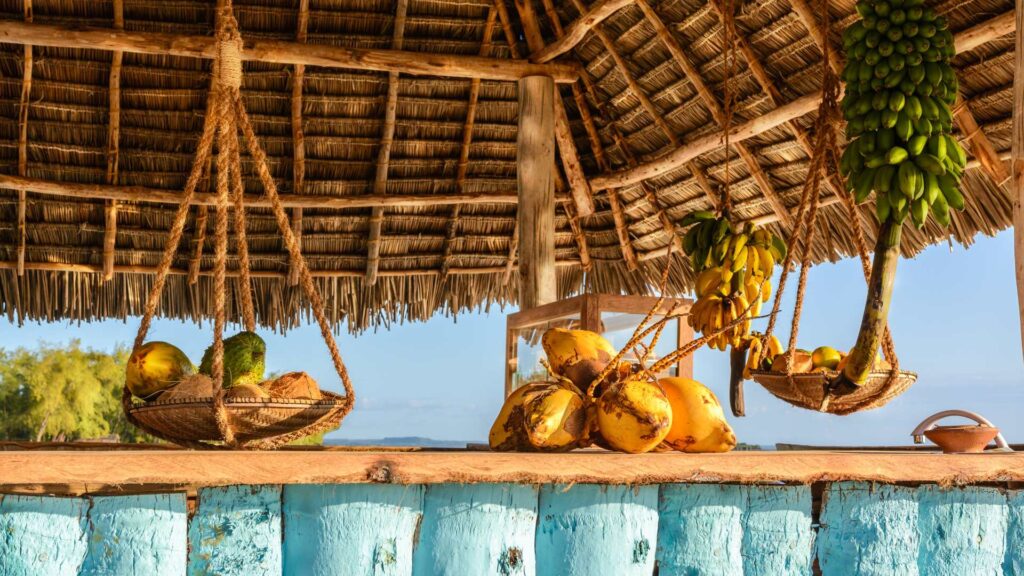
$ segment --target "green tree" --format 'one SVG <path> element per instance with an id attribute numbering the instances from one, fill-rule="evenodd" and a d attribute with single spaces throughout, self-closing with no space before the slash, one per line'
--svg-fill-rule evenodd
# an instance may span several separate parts
<path id="1" fill-rule="evenodd" d="M 84 348 L 75 340 L 64 348 L 42 343 L 36 350 L 21 348 L 11 351 L 0 350 L 0 438 L 20 440 L 47 440 L 61 437 L 71 440 L 117 434 L 121 441 L 138 441 L 147 439 L 143 433 L 127 422 L 120 405 L 125 366 L 129 353 L 128 349 L 120 346 L 110 353 Z"/>

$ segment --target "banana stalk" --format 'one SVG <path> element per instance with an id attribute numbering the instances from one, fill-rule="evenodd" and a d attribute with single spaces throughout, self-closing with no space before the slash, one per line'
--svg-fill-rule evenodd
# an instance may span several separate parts
<path id="1" fill-rule="evenodd" d="M 744 379 L 743 375 L 749 351 L 749 345 L 733 347 L 730 353 L 730 379 L 729 383 L 730 397 L 729 396 L 731 410 L 734 416 L 741 417 L 745 415 L 745 406 L 743 384 Z"/>
<path id="2" fill-rule="evenodd" d="M 847 394 L 853 392 L 866 381 L 875 363 L 876 355 L 882 341 L 885 330 L 899 256 L 902 225 L 895 217 L 891 216 L 881 225 L 875 248 L 875 253 L 861 326 L 855 346 L 850 352 L 845 368 L 832 384 L 832 390 L 838 394 Z"/>

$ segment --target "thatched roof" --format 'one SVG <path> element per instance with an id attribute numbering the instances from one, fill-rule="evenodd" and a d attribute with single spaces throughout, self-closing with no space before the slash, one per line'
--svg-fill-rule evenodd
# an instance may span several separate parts
<path id="1" fill-rule="evenodd" d="M 515 254 L 516 82 L 487 79 L 480 81 L 464 171 L 460 167 L 474 82 L 469 79 L 400 73 L 390 154 L 381 154 L 390 77 L 389 72 L 306 65 L 301 90 L 305 178 L 296 191 L 292 110 L 294 65 L 248 61 L 242 91 L 282 193 L 317 199 L 401 197 L 399 206 L 318 207 L 305 203 L 301 219 L 303 249 L 335 320 L 355 329 L 517 299 L 509 258 Z M 0 44 L 0 174 L 7 177 L 0 192 L 0 310 L 13 318 L 88 319 L 139 314 L 172 219 L 174 203 L 137 201 L 182 189 L 200 131 L 211 70 L 210 59 L 124 51 L 119 73 L 117 164 L 109 168 L 112 51 L 56 46 L 33 46 L 30 76 L 22 44 Z M 712 104 L 697 91 L 701 83 L 720 106 L 728 77 L 718 0 L 647 0 L 648 6 L 603 0 L 592 6 L 612 14 L 555 61 L 579 64 L 584 79 L 559 85 L 584 174 L 589 178 L 652 160 L 719 130 Z M 622 234 L 618 234 L 610 191 L 592 190 L 596 213 L 580 218 L 582 238 L 572 232 L 570 175 L 562 175 L 556 237 L 560 294 L 582 291 L 643 293 L 659 273 L 674 224 L 690 211 L 713 206 L 701 178 L 715 191 L 729 178 L 736 217 L 767 222 L 782 234 L 769 194 L 793 211 L 806 175 L 807 154 L 798 140 L 813 126 L 813 112 L 746 139 L 728 157 L 720 146 L 661 176 L 616 189 Z M 395 34 L 396 2 L 377 0 L 310 0 L 307 44 L 386 49 L 398 46 L 407 53 L 463 55 L 505 59 L 529 57 L 530 26 L 512 4 L 497 9 L 491 0 L 409 0 L 401 34 Z M 746 123 L 819 90 L 822 52 L 806 19 L 806 0 L 741 2 L 734 35 L 739 49 L 730 89 L 737 94 L 733 125 Z M 1009 13 L 1012 30 L 1013 0 L 957 0 L 935 5 L 970 48 L 955 58 L 967 111 L 982 128 L 972 139 L 987 138 L 997 153 L 1009 154 L 1013 42 L 1004 18 L 994 39 L 961 33 Z M 255 294 L 259 321 L 280 329 L 296 325 L 305 313 L 301 290 L 288 281 L 289 260 L 269 210 L 256 206 L 250 211 L 248 237 L 256 277 Z M 193 259 L 201 233 L 197 205 L 165 292 L 162 315 L 187 318 L 210 317 L 212 242 L 205 242 L 200 260 Z M 214 0 L 123 0 L 124 30 L 208 37 L 213 31 Z M 976 164 L 964 177 L 968 208 L 954 216 L 952 240 L 967 244 L 977 232 L 992 234 L 1011 223 L 1010 195 Z M 296 42 L 302 0 L 235 0 L 235 12 L 245 39 Z M 33 25 L 115 28 L 115 0 L 33 0 Z M 842 204 L 827 206 L 814 254 L 818 260 L 842 258 L 854 251 Z M 544 44 L 555 42 L 587 7 L 575 1 L 543 0 L 532 5 Z M 113 213 L 97 187 L 80 187 L 66 196 L 46 183 L 111 184 L 130 192 Z M 921 233 L 908 227 L 904 244 L 907 257 L 948 236 L 931 222 Z M 371 285 L 366 279 L 375 209 L 380 215 L 379 278 Z M 852 0 L 831 0 L 834 45 L 853 17 Z M 1 29 L 25 21 L 22 0 L 0 0 Z M 104 243 L 110 214 L 115 224 L 112 277 L 104 281 Z M 671 292 L 687 291 L 690 274 L 684 263 L 671 278 Z M 25 210 L 24 274 L 18 277 L 20 205 Z M 658 30 L 662 25 L 690 63 L 682 63 Z M 251 173 L 246 186 L 255 202 L 263 191 Z M 637 258 L 639 268 L 630 271 L 620 236 Z M 877 224 L 865 206 L 863 220 L 870 237 Z M 581 241 L 590 260 L 586 274 L 581 266 Z M 187 272 L 198 264 L 199 275 L 191 285 Z M 387 182 L 375 182 L 383 163 Z M 28 117 L 18 118 L 24 98 Z"/>

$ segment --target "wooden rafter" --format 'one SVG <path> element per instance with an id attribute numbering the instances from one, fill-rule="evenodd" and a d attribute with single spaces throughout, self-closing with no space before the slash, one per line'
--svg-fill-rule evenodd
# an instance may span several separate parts
<path id="1" fill-rule="evenodd" d="M 27 43 L 23 50 L 23 77 L 19 104 L 18 133 L 18 175 L 23 177 L 27 176 L 27 167 L 28 159 L 27 148 L 28 124 L 33 66 L 33 46 Z M 17 217 L 18 224 L 17 237 L 17 276 L 24 275 L 27 237 L 26 223 L 27 203 L 27 190 L 18 190 Z M 33 18 L 32 0 L 23 0 L 23 15 L 26 22 L 31 22 Z"/>
<path id="2" fill-rule="evenodd" d="M 599 0 L 581 12 L 581 16 L 568 27 L 563 34 L 559 34 L 559 38 L 554 42 L 538 50 L 534 50 L 530 60 L 537 62 L 547 62 L 571 50 L 582 41 L 588 32 L 620 9 L 632 3 L 632 0 Z"/>
<path id="3" fill-rule="evenodd" d="M 589 183 L 584 175 L 572 134 L 565 106 L 560 94 L 556 93 L 557 99 L 555 110 L 555 135 L 559 153 L 571 195 L 576 203 L 576 212 L 581 217 L 590 216 L 594 211 L 594 204 Z M 515 5 L 519 14 L 527 46 L 534 51 L 541 49 L 545 45 L 540 29 L 540 25 L 531 0 L 515 0 Z"/>
<path id="4" fill-rule="evenodd" d="M 601 190 L 623 187 L 646 179 L 655 178 L 678 169 L 694 158 L 720 148 L 724 145 L 724 133 L 720 131 L 690 141 L 660 156 L 635 167 L 593 177 L 590 183 L 593 190 Z M 820 93 L 812 93 L 800 97 L 763 115 L 733 127 L 730 138 L 730 142 L 740 142 L 778 127 L 790 121 L 817 110 L 820 103 Z M 974 47 L 1012 32 L 1014 25 L 1006 22 L 1005 14 L 954 35 L 955 40 L 964 35 L 970 35 L 971 41 L 969 45 Z M 957 43 L 958 49 L 969 44 Z"/>
<path id="5" fill-rule="evenodd" d="M 830 42 L 817 19 L 817 11 L 811 7 L 807 0 L 790 0 L 790 5 L 797 14 L 799 18 L 822 53 L 825 53 L 826 43 Z M 840 74 L 844 66 L 844 62 L 841 54 L 838 50 L 832 49 L 828 51 L 829 55 L 828 64 L 837 75 Z"/>
<path id="6" fill-rule="evenodd" d="M 399 82 L 399 72 L 391 71 L 389 75 L 385 114 L 376 167 L 376 173 L 373 190 L 374 194 L 382 196 L 386 194 L 388 170 L 396 120 Z M 384 213 L 383 206 L 373 208 L 369 223 L 368 254 L 367 258 L 366 281 L 369 286 L 375 285 L 378 275 L 381 235 Z M 397 3 L 392 42 L 392 49 L 401 50 L 403 42 L 408 0 L 398 0 Z"/>
<path id="7" fill-rule="evenodd" d="M 628 270 L 632 271 L 638 269 L 638 263 L 629 233 L 629 223 L 621 204 L 621 199 L 616 191 L 611 191 L 607 194 L 612 215 L 616 234 L 622 254 Z M 599 168 L 603 172 L 611 171 L 611 165 L 606 154 L 588 105 L 578 83 L 571 84 L 573 95 Z M 559 18 L 551 0 L 543 0 L 545 12 L 554 30 L 557 37 L 562 37 L 564 32 Z"/>
<path id="8" fill-rule="evenodd" d="M 304 194 L 305 170 L 305 145 L 303 121 L 303 97 L 305 65 L 301 64 L 295 64 L 292 79 L 291 110 L 291 124 L 293 144 L 293 193 L 298 194 Z M 309 0 L 300 0 L 297 14 L 296 43 L 306 43 L 309 17 Z M 302 245 L 303 215 L 303 207 L 293 208 L 291 216 L 292 232 L 300 249 Z M 298 262 L 294 258 L 289 258 L 289 285 L 298 285 L 300 277 Z"/>
<path id="9" fill-rule="evenodd" d="M 120 127 L 120 80 L 123 55 L 122 51 L 113 51 L 109 80 L 109 117 L 107 147 L 107 160 L 106 183 L 112 185 L 118 184 L 118 166 Z M 108 281 L 113 278 L 115 258 L 117 227 L 118 201 L 110 200 L 105 204 L 105 227 L 103 247 L 103 280 Z M 124 29 L 123 0 L 114 0 L 113 5 L 114 29 Z"/>
<path id="10" fill-rule="evenodd" d="M 1002 186 L 1009 180 L 1010 174 L 1004 162 L 999 157 L 994 146 L 983 130 L 978 124 L 970 108 L 969 103 L 958 94 L 957 100 L 953 108 L 953 118 L 962 136 L 964 142 L 973 156 L 978 159 L 981 164 L 982 169 L 997 186 Z"/>
<path id="11" fill-rule="evenodd" d="M 675 61 L 680 67 L 720 128 L 725 129 L 728 121 L 725 111 L 679 43 L 647 0 L 636 0 L 646 19 L 653 27 L 658 37 L 667 48 Z M 792 216 L 772 184 L 769 176 L 759 163 L 755 156 L 743 142 L 737 142 L 734 147 L 760 188 L 762 193 L 772 206 L 773 210 L 787 227 L 792 228 L 793 224 Z"/>
<path id="12" fill-rule="evenodd" d="M 465 122 L 463 129 L 463 134 L 456 174 L 456 193 L 462 193 L 468 168 L 476 111 L 478 105 L 481 83 L 481 79 L 472 79 L 470 86 L 470 91 Z M 461 206 L 456 205 L 452 209 L 447 228 L 445 243 L 444 241 L 442 270 L 445 276 L 450 266 L 450 259 L 458 226 L 459 217 L 461 212 Z M 492 5 L 488 12 L 479 53 L 480 57 L 487 57 L 490 51 L 493 33 L 497 18 L 498 9 L 496 5 Z"/>
<path id="13" fill-rule="evenodd" d="M 1011 155 L 1011 164 L 1012 178 L 1010 186 L 1014 209 L 1013 214 L 1014 236 L 1015 271 L 1022 342 L 1022 349 L 1024 349 L 1024 0 L 1016 0 L 1016 23 L 1013 112 L 1013 121 Z"/>
<path id="14" fill-rule="evenodd" d="M 379 49 L 358 48 L 257 39 L 250 36 L 244 39 L 243 60 L 292 65 L 296 64 L 370 71 L 397 72 L 405 74 L 512 81 L 530 75 L 548 75 L 560 83 L 571 83 L 579 76 L 579 66 L 571 63 L 556 62 L 540 64 L 529 61 Z M 0 42 L 98 50 L 118 50 L 135 53 L 214 59 L 217 53 L 216 40 L 211 36 L 191 36 L 174 34 L 25 23 L 5 19 L 0 24 Z"/>

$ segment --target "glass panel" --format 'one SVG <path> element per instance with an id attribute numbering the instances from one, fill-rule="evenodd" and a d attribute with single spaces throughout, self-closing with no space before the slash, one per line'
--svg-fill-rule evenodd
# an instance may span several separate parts
<path id="1" fill-rule="evenodd" d="M 530 327 L 514 330 L 515 343 L 517 356 L 516 369 L 513 374 L 511 386 L 513 390 L 530 382 L 546 380 L 548 376 L 547 371 L 540 361 L 544 356 L 544 352 L 541 342 L 541 338 L 548 329 L 555 327 L 570 329 L 578 329 L 580 325 L 579 313 L 574 313 L 573 315 L 547 320 Z"/>
<path id="2" fill-rule="evenodd" d="M 620 349 L 626 345 L 638 325 L 644 318 L 644 314 L 635 314 L 603 311 L 601 315 L 603 334 L 605 338 L 609 340 L 616 349 Z M 672 320 L 665 327 L 654 350 L 649 351 L 643 360 L 644 365 L 649 366 L 677 348 L 678 330 L 678 320 Z M 639 346 L 637 349 L 625 352 L 624 360 L 634 364 L 639 363 L 641 359 L 637 356 L 645 350 Z M 674 365 L 669 369 L 657 375 L 661 377 L 676 375 L 678 366 Z M 652 323 L 662 318 L 662 316 L 653 316 Z M 650 342 L 651 335 L 644 339 L 645 344 Z"/>

